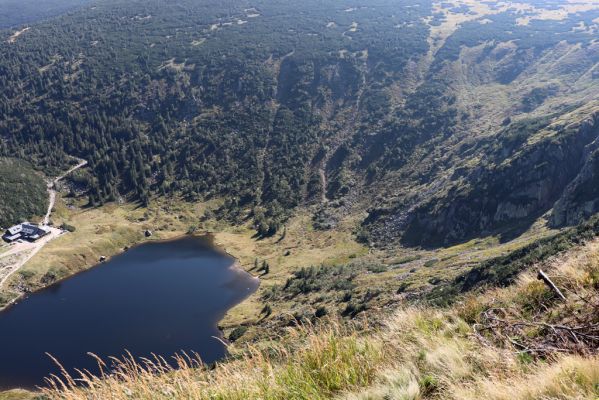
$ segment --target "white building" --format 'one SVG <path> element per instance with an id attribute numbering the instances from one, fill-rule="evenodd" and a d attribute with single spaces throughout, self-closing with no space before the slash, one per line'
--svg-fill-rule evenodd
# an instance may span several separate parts
<path id="1" fill-rule="evenodd" d="M 6 230 L 6 231 L 2 237 L 5 241 L 10 243 L 18 240 L 22 239 L 34 242 L 47 235 L 51 232 L 48 229 L 37 225 L 26 222 L 12 227 Z"/>

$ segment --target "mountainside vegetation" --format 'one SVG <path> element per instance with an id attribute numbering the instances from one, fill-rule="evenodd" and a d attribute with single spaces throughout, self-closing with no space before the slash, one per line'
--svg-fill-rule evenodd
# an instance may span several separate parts
<path id="1" fill-rule="evenodd" d="M 152 196 L 182 194 L 190 201 L 226 197 L 218 215 L 236 223 L 251 219 L 260 235 L 273 235 L 298 206 L 318 205 L 331 221 L 325 228 L 348 213 L 369 212 L 362 225 L 360 239 L 378 245 L 441 246 L 498 233 L 512 238 L 549 210 L 553 226 L 576 224 L 599 209 L 593 190 L 585 190 L 595 180 L 595 152 L 599 49 L 594 32 L 599 11 L 588 4 L 554 19 L 543 15 L 553 10 L 551 3 L 509 7 L 463 1 L 458 9 L 426 0 L 378 1 L 363 5 L 354 0 L 330 3 L 180 1 L 176 3 L 105 0 L 50 21 L 38 23 L 16 37 L 9 31 L 0 47 L 0 79 L 4 88 L 0 102 L 1 153 L 28 157 L 47 169 L 58 168 L 72 156 L 87 159 L 93 172 L 87 197 L 93 206 L 125 197 L 147 204 Z"/>
<path id="2" fill-rule="evenodd" d="M 32 165 L 22 160 L 9 158 L 0 158 L 0 227 L 7 227 L 25 221 L 34 216 L 43 216 L 46 212 L 48 197 L 46 190 L 46 184 L 41 174 L 33 169 Z"/>

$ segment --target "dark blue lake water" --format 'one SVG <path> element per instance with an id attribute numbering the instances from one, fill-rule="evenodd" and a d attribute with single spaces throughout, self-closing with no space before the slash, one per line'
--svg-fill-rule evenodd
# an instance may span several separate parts
<path id="1" fill-rule="evenodd" d="M 173 241 L 148 243 L 134 248 L 106 263 L 81 273 L 34 294 L 0 314 L 0 389 L 21 387 L 30 388 L 44 384 L 44 377 L 59 370 L 45 353 L 53 354 L 70 372 L 73 368 L 96 370 L 96 362 L 86 353 L 91 352 L 102 357 L 123 355 L 126 349 L 137 357 L 148 356 L 152 353 L 168 357 L 180 351 L 197 352 L 207 364 L 226 355 L 225 346 L 214 337 L 222 337 L 216 325 L 229 309 L 257 290 L 258 282 L 248 274 L 233 267 L 234 259 L 214 248 L 206 238 L 187 237 Z"/>

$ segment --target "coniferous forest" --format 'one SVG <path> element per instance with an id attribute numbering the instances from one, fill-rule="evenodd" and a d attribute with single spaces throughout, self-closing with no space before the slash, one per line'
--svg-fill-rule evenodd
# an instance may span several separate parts
<path id="1" fill-rule="evenodd" d="M 64 168 L 74 156 L 89 161 L 88 197 L 90 207 L 123 198 L 146 205 L 153 196 L 181 196 L 190 201 L 224 197 L 219 216 L 238 222 L 252 218 L 261 236 L 275 233 L 297 206 L 317 203 L 322 199 L 349 204 L 360 198 L 370 206 L 358 237 L 365 241 L 386 243 L 400 239 L 405 244 L 435 246 L 522 225 L 551 209 L 583 166 L 577 165 L 566 171 L 547 170 L 536 177 L 527 176 L 529 156 L 518 165 L 520 145 L 545 126 L 558 131 L 559 147 L 567 145 L 571 153 L 555 155 L 546 150 L 535 163 L 543 165 L 566 159 L 580 159 L 582 148 L 594 138 L 595 130 L 581 140 L 549 122 L 583 105 L 577 100 L 566 100 L 538 113 L 545 105 L 564 95 L 565 86 L 587 73 L 598 60 L 594 35 L 577 27 L 580 23 L 592 25 L 599 11 L 587 9 L 562 21 L 535 20 L 519 25 L 520 11 L 508 9 L 466 21 L 447 38 L 428 39 L 457 11 L 446 4 L 440 13 L 429 0 L 376 0 L 364 5 L 358 0 L 293 2 L 283 1 L 129 1 L 107 0 L 74 8 L 62 16 L 40 21 L 12 40 L 16 28 L 5 31 L 0 46 L 0 154 L 27 159 L 48 173 Z M 488 104 L 465 108 L 459 78 L 449 72 L 455 63 L 466 62 L 464 49 L 476 49 L 477 62 L 493 64 L 492 72 L 471 71 L 478 85 L 491 83 L 518 94 L 519 106 L 484 129 L 471 131 Z M 563 46 L 578 46 L 585 59 L 564 78 L 548 77 L 554 83 L 517 86 L 539 59 Z M 540 201 L 519 192 L 518 186 L 557 175 L 557 183 L 545 190 Z M 484 152 L 484 162 L 472 169 L 474 153 Z M 472 193 L 482 194 L 484 204 L 470 206 Z M 557 224 L 578 222 L 574 216 L 552 219 Z M 438 190 L 433 183 L 444 178 L 447 190 Z M 512 185 L 512 194 L 499 194 L 505 184 Z M 464 162 L 449 176 L 443 172 L 457 165 L 456 160 Z M 463 203 L 459 213 L 446 208 Z M 597 81 L 592 79 L 581 90 L 589 90 Z M 442 144 L 450 151 L 437 154 Z M 378 193 L 374 201 L 364 193 Z M 541 139 L 539 146 L 552 146 Z"/>

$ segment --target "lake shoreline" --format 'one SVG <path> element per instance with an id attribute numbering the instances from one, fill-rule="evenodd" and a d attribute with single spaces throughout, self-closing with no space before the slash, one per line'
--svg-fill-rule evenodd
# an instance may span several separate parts
<path id="1" fill-rule="evenodd" d="M 150 244 L 166 244 L 188 239 L 198 239 L 206 241 L 207 249 L 224 256 L 232 261 L 226 268 L 235 275 L 239 275 L 242 278 L 234 278 L 234 280 L 252 282 L 251 291 L 248 287 L 248 293 L 237 292 L 242 296 L 235 300 L 234 304 L 227 306 L 223 313 L 216 315 L 217 320 L 209 325 L 216 330 L 219 335 L 212 335 L 225 345 L 229 344 L 225 337 L 225 332 L 221 327 L 220 323 L 226 316 L 229 311 L 243 302 L 256 293 L 260 285 L 260 279 L 244 269 L 238 259 L 214 243 L 214 236 L 209 232 L 192 234 L 182 234 L 164 239 L 144 240 L 134 244 L 129 247 L 109 256 L 102 262 L 97 263 L 89 268 L 82 270 L 63 278 L 32 292 L 23 294 L 15 301 L 9 304 L 0 311 L 0 316 L 12 311 L 14 307 L 29 299 L 31 296 L 43 294 L 46 290 L 55 290 L 65 282 L 82 275 L 96 270 L 113 260 L 117 257 L 125 255 L 129 252 L 137 249 L 142 246 Z M 0 390 L 0 394 L 13 390 L 20 389 L 34 393 L 39 391 L 35 388 L 18 386 L 14 388 Z"/>
<path id="2" fill-rule="evenodd" d="M 59 284 L 67 280 L 92 269 L 99 267 L 116 257 L 145 244 L 150 243 L 166 243 L 180 240 L 187 237 L 208 238 L 215 250 L 235 260 L 233 266 L 247 273 L 259 281 L 259 277 L 255 276 L 249 271 L 243 268 L 239 260 L 234 255 L 223 249 L 219 245 L 215 243 L 215 235 L 213 231 L 206 231 L 204 232 L 191 234 L 183 233 L 177 234 L 171 237 L 165 238 L 156 238 L 148 237 L 134 243 L 118 251 L 111 254 L 104 255 L 105 259 L 94 264 L 88 267 L 84 267 L 69 275 L 63 277 L 46 285 L 36 288 L 35 290 L 22 293 L 5 305 L 0 307 L 0 313 L 7 310 L 11 307 L 18 304 L 26 299 L 30 296 L 46 289 L 56 284 Z"/>

